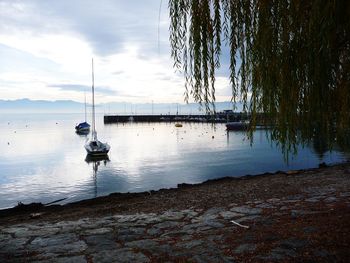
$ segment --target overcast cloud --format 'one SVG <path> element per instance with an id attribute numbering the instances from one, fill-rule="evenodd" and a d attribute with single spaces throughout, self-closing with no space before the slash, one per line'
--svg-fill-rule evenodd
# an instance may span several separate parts
<path id="1" fill-rule="evenodd" d="M 98 100 L 102 102 L 121 101 L 144 102 L 152 101 L 165 102 L 182 102 L 184 89 L 182 76 L 176 73 L 172 67 L 173 62 L 170 56 L 169 37 L 168 29 L 169 25 L 167 1 L 163 1 L 161 10 L 160 21 L 158 20 L 160 0 L 117 0 L 66 0 L 54 1 L 32 0 L 28 1 L 0 0 L 0 97 L 4 99 L 12 99 L 23 98 L 53 100 L 61 99 L 84 100 L 83 93 L 86 87 L 91 87 L 91 58 L 94 57 L 95 69 L 95 83 Z M 226 94 L 225 90 L 229 89 L 227 82 L 222 80 L 217 88 L 219 94 Z M 224 95 L 221 100 L 228 99 Z M 158 39 L 158 26 L 160 30 Z"/>

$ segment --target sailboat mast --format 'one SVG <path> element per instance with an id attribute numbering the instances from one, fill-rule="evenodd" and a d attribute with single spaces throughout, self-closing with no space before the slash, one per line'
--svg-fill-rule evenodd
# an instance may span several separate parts
<path id="1" fill-rule="evenodd" d="M 95 139 L 95 130 L 96 132 L 95 125 L 95 111 L 94 94 L 94 73 L 93 58 L 92 61 L 92 116 L 93 132 L 92 130 L 93 139 Z"/>
<path id="2" fill-rule="evenodd" d="M 87 121 L 87 117 L 86 106 L 86 93 L 84 90 L 84 98 L 85 112 L 85 123 Z"/>

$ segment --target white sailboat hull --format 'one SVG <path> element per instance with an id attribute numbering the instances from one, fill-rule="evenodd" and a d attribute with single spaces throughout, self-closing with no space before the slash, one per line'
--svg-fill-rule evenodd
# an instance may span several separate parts
<path id="1" fill-rule="evenodd" d="M 84 147 L 89 155 L 96 156 L 106 155 L 109 151 L 110 150 L 110 146 L 106 143 L 103 143 L 97 140 L 94 140 L 87 142 Z"/>

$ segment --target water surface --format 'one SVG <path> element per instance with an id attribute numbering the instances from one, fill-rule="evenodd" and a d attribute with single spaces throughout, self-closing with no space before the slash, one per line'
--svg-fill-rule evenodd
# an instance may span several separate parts
<path id="1" fill-rule="evenodd" d="M 238 176 L 283 170 L 317 167 L 320 162 L 332 163 L 344 161 L 348 155 L 338 151 L 318 153 L 311 147 L 298 147 L 298 155 L 291 159 L 286 163 L 279 149 L 266 140 L 264 131 L 256 131 L 253 146 L 246 140 L 242 132 L 226 132 L 223 124 L 213 126 L 206 124 L 184 123 L 182 128 L 175 128 L 173 123 L 112 124 L 104 125 L 102 115 L 98 116 L 97 130 L 99 139 L 110 144 L 109 160 L 88 161 L 84 147 L 87 137 L 77 135 L 74 131 L 75 124 L 83 120 L 83 114 L 33 114 L 31 115 L 8 115 L 0 117 L 0 145 L 2 150 L 0 154 L 0 208 L 13 206 L 20 202 L 26 203 L 35 202 L 47 203 L 63 198 L 67 198 L 64 203 L 108 194 L 112 192 L 135 192 L 175 187 L 180 183 L 197 183 L 224 176 Z"/>

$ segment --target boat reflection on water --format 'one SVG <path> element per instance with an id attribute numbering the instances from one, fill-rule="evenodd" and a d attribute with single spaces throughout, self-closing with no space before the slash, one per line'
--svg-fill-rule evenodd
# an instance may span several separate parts
<path id="1" fill-rule="evenodd" d="M 90 132 L 90 130 L 82 130 L 78 131 L 77 129 L 76 134 L 82 137 L 87 137 L 87 136 Z"/>
<path id="2" fill-rule="evenodd" d="M 87 154 L 85 160 L 88 164 L 93 163 L 99 163 L 98 166 L 102 161 L 105 164 L 110 161 L 109 156 L 107 154 L 103 155 L 94 156 L 89 154 Z"/>
<path id="3" fill-rule="evenodd" d="M 108 155 L 94 156 L 87 154 L 85 160 L 85 162 L 89 164 L 92 163 L 93 169 L 94 190 L 94 197 L 97 197 L 97 176 L 98 168 L 101 164 L 102 163 L 103 163 L 105 167 L 107 163 L 110 162 L 109 156 Z"/>

